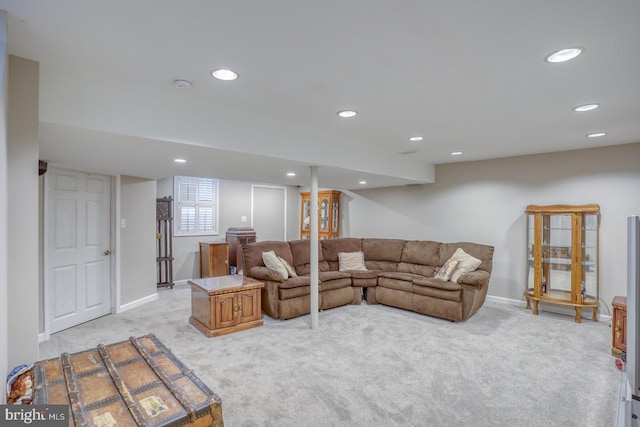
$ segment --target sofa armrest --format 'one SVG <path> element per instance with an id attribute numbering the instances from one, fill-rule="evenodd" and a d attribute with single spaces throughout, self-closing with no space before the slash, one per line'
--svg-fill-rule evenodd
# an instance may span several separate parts
<path id="1" fill-rule="evenodd" d="M 490 276 L 488 272 L 481 270 L 477 270 L 465 274 L 458 278 L 457 283 L 465 284 L 474 286 L 481 287 L 488 284 Z"/>
<path id="2" fill-rule="evenodd" d="M 264 266 L 253 266 L 249 272 L 249 276 L 255 279 L 262 280 L 277 282 L 283 282 L 284 280 L 280 274 L 276 271 L 268 268 Z"/>

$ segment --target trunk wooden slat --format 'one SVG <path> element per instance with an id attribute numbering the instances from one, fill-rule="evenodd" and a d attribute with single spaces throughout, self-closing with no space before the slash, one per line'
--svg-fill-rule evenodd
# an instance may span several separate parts
<path id="1" fill-rule="evenodd" d="M 223 426 L 221 399 L 214 393 L 166 347 L 152 334 L 137 338 L 132 337 L 127 341 L 106 345 L 99 345 L 94 349 L 72 354 L 64 353 L 58 358 L 41 361 L 34 363 L 34 389 L 33 404 L 59 404 L 70 405 L 71 412 L 70 425 L 103 427 L 112 426 L 147 426 L 151 427 L 188 426 Z"/>

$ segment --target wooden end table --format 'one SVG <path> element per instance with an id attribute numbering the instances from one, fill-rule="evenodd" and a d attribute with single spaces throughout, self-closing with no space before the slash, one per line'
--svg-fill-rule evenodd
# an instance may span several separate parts
<path id="1" fill-rule="evenodd" d="M 231 275 L 194 279 L 188 282 L 191 287 L 191 305 L 192 311 L 189 322 L 207 337 L 213 337 L 263 325 L 261 306 L 261 290 L 265 283 L 238 274 Z"/>

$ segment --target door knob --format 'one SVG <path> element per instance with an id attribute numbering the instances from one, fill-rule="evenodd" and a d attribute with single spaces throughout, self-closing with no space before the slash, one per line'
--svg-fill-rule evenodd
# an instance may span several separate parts
<path id="1" fill-rule="evenodd" d="M 107 249 L 108 250 L 105 250 L 103 254 L 106 256 L 110 255 L 111 253 L 111 251 Z"/>

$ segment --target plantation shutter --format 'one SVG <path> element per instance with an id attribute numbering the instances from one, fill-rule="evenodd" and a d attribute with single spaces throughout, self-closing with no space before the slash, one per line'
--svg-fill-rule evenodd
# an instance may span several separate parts
<path id="1" fill-rule="evenodd" d="M 217 234 L 217 198 L 218 180 L 210 178 L 206 178 L 185 176 L 175 176 L 176 222 L 176 235 L 192 235 Z"/>

